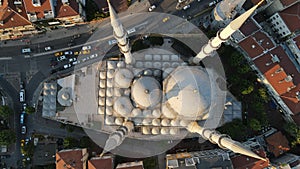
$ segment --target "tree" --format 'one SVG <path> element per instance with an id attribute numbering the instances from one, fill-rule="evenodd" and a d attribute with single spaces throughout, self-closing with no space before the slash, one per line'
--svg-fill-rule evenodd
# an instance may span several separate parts
<path id="1" fill-rule="evenodd" d="M 292 147 L 296 147 L 295 146 L 300 144 L 300 128 L 295 124 L 290 122 L 284 125 L 284 127 L 285 131 L 289 133 L 289 135 L 293 138 L 291 142 Z"/>
<path id="2" fill-rule="evenodd" d="M 0 131 L 0 145 L 9 145 L 15 142 L 16 142 L 16 136 L 14 131 L 10 130 L 2 130 L 4 131 Z"/>
<path id="3" fill-rule="evenodd" d="M 85 136 L 83 136 L 80 140 L 79 146 L 82 148 L 86 148 L 91 146 L 92 143 L 89 137 Z"/>
<path id="4" fill-rule="evenodd" d="M 66 125 L 66 128 L 67 132 L 72 133 L 75 129 L 75 127 L 71 125 Z"/>
<path id="5" fill-rule="evenodd" d="M 31 114 L 35 112 L 35 108 L 30 106 L 25 108 L 25 112 L 28 114 Z"/>
<path id="6" fill-rule="evenodd" d="M 247 131 L 246 133 L 247 128 L 242 122 L 240 119 L 233 119 L 233 121 L 225 124 L 219 128 L 217 129 L 222 133 L 227 134 L 232 138 L 236 140 L 237 140 L 241 141 L 245 139 L 247 135 Z"/>
<path id="7" fill-rule="evenodd" d="M 0 106 L 0 117 L 1 117 L 5 119 L 7 119 L 10 115 L 11 113 L 12 115 L 12 110 L 6 105 L 2 106 Z"/>
<path id="8" fill-rule="evenodd" d="M 261 130 L 262 127 L 260 123 L 257 119 L 254 118 L 250 119 L 249 124 L 249 126 L 250 126 L 252 130 L 257 131 Z"/>
<path id="9" fill-rule="evenodd" d="M 258 91 L 260 97 L 264 102 L 268 102 L 270 99 L 268 96 L 265 88 L 259 88 Z"/>
<path id="10" fill-rule="evenodd" d="M 249 85 L 249 86 L 243 89 L 241 93 L 244 95 L 247 95 L 251 93 L 252 91 L 253 93 L 254 87 L 251 85 Z"/>
<path id="11" fill-rule="evenodd" d="M 63 145 L 65 149 L 71 148 L 75 148 L 78 147 L 78 140 L 74 139 L 76 138 L 70 137 L 66 137 L 64 140 Z"/>

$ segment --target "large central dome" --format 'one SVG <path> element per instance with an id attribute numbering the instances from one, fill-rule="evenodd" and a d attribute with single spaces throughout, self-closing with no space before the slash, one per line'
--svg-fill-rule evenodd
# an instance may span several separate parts
<path id="1" fill-rule="evenodd" d="M 144 109 L 149 108 L 154 108 L 161 100 L 161 88 L 159 83 L 155 78 L 146 76 L 143 76 L 134 81 L 131 90 L 131 94 L 132 98 L 138 106 L 139 107 Z"/>
<path id="2" fill-rule="evenodd" d="M 166 103 L 166 106 L 175 113 L 184 118 L 189 118 L 198 119 L 204 116 L 208 111 L 210 105 L 211 91 L 210 83 L 208 75 L 205 71 L 197 67 L 179 67 L 172 72 L 164 81 L 164 91 Z"/>

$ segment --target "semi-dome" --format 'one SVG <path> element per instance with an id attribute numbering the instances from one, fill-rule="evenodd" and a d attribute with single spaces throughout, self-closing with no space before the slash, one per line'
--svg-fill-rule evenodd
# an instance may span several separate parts
<path id="1" fill-rule="evenodd" d="M 113 107 L 114 107 L 115 112 L 116 112 L 124 117 L 127 117 L 131 112 L 133 108 L 132 104 L 129 98 L 127 97 L 119 97 L 115 102 Z"/>
<path id="2" fill-rule="evenodd" d="M 131 94 L 132 98 L 139 107 L 144 108 L 152 108 L 156 106 L 161 100 L 161 89 L 160 85 L 156 79 L 152 77 L 144 76 L 143 76 L 134 81 L 134 82 L 131 89 Z"/>
<path id="3" fill-rule="evenodd" d="M 175 112 L 180 116 L 187 118 L 196 118 L 202 115 L 208 111 L 210 104 L 210 97 L 211 91 L 209 78 L 207 73 L 203 70 L 199 68 L 195 67 L 179 67 L 172 72 L 164 81 L 164 92 L 167 102 L 166 104 L 169 109 Z"/>
<path id="4" fill-rule="evenodd" d="M 134 76 L 132 72 L 128 69 L 122 68 L 123 69 L 118 69 L 115 74 L 114 79 L 115 85 L 118 87 L 122 88 L 126 88 L 130 87 L 132 81 Z"/>

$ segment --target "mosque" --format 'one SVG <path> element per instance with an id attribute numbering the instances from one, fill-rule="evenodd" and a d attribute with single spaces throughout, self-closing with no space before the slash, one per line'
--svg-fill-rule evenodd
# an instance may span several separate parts
<path id="1" fill-rule="evenodd" d="M 238 29 L 256 9 L 262 2 L 262 1 L 231 22 L 228 26 L 218 32 L 217 37 L 212 38 L 201 50 L 195 57 L 190 58 L 189 63 L 181 60 L 178 55 L 170 53 L 166 53 L 162 55 L 156 54 L 140 54 L 132 53 L 128 38 L 128 33 L 124 28 L 110 2 L 108 1 L 111 23 L 113 30 L 114 36 L 118 43 L 119 50 L 123 54 L 124 58 L 120 59 L 107 59 L 102 61 L 95 75 L 96 79 L 96 84 L 93 90 L 96 94 L 97 106 L 97 111 L 103 121 L 101 130 L 108 132 L 110 135 L 104 147 L 103 154 L 114 149 L 122 143 L 126 137 L 131 137 L 141 139 L 151 139 L 155 140 L 164 139 L 179 139 L 184 137 L 188 133 L 197 133 L 207 140 L 229 150 L 255 158 L 265 160 L 241 144 L 231 139 L 229 136 L 218 133 L 209 126 L 216 121 L 213 120 L 221 114 L 215 112 L 223 113 L 225 93 L 217 82 L 220 78 L 214 70 L 205 68 L 199 65 L 201 60 L 210 55 Z M 67 87 L 62 89 L 57 97 L 58 101 L 66 105 L 73 104 L 69 101 L 74 93 Z M 70 81 L 75 81 L 72 77 Z M 222 109 L 213 109 L 217 107 Z"/>

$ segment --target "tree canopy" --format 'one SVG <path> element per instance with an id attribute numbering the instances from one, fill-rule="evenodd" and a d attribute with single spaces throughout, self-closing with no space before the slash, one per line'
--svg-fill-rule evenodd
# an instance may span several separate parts
<path id="1" fill-rule="evenodd" d="M 13 111 L 6 105 L 2 106 L 0 106 L 0 115 L 2 118 L 7 119 L 10 115 L 10 113 L 11 115 Z"/>
<path id="2" fill-rule="evenodd" d="M 4 131 L 0 131 L 0 145 L 9 145 L 15 142 L 16 140 L 16 136 L 14 131 L 10 130 L 2 130 Z"/>

